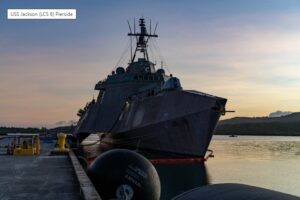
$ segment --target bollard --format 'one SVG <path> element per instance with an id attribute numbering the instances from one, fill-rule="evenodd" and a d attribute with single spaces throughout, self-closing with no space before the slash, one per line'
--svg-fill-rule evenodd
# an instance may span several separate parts
<path id="1" fill-rule="evenodd" d="M 62 133 L 58 133 L 57 135 L 58 141 L 58 147 L 60 151 L 64 151 L 65 149 L 66 134 Z"/>
<path id="2" fill-rule="evenodd" d="M 58 146 L 59 147 L 56 147 L 53 151 L 52 150 L 50 155 L 64 155 L 68 154 L 69 150 L 68 148 L 65 148 L 66 140 L 66 134 L 64 133 L 59 133 L 57 134 L 58 142 L 57 140 Z"/>

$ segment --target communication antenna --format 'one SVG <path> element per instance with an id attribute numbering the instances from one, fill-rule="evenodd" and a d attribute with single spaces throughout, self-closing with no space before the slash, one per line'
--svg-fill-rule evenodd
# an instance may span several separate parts
<path id="1" fill-rule="evenodd" d="M 130 32 L 131 34 L 132 32 L 129 20 L 127 20 L 128 25 Z"/>
<path id="2" fill-rule="evenodd" d="M 151 34 L 151 18 L 150 20 L 150 36 Z"/>
<path id="3" fill-rule="evenodd" d="M 134 35 L 136 32 L 135 19 L 134 17 Z"/>
<path id="4" fill-rule="evenodd" d="M 137 51 L 141 52 L 144 56 L 144 59 L 148 61 L 149 61 L 147 49 L 147 45 L 149 38 L 154 37 L 158 37 L 158 35 L 149 33 L 148 35 L 145 23 L 145 19 L 144 18 L 140 18 L 139 21 L 140 31 L 138 34 L 135 30 L 135 18 L 134 21 L 134 33 L 129 33 L 128 36 L 136 37 L 137 46 L 136 47 L 135 51 L 131 60 L 131 62 L 133 62 L 136 56 Z M 156 31 L 157 26 L 157 24 L 155 29 Z"/>
<path id="5" fill-rule="evenodd" d="M 155 29 L 153 33 L 154 34 L 152 34 L 151 27 L 152 29 L 151 24 L 151 18 L 150 20 L 150 25 L 149 30 L 150 28 L 150 34 L 148 35 L 157 35 L 156 34 L 156 30 L 158 25 L 158 21 L 156 24 Z M 148 40 L 152 37 L 148 37 L 146 42 L 148 42 Z"/>
<path id="6" fill-rule="evenodd" d="M 133 52 L 132 47 L 132 39 L 130 36 L 130 47 L 131 59 L 132 61 L 132 50 Z M 129 26 L 130 34 L 132 34 L 132 31 L 129 20 L 127 20 L 128 26 Z"/>
<path id="7" fill-rule="evenodd" d="M 135 17 L 134 20 L 134 34 L 136 34 L 136 26 Z M 136 36 L 136 42 L 138 40 L 138 36 Z"/>
<path id="8" fill-rule="evenodd" d="M 158 23 L 157 21 L 154 31 L 153 35 L 154 34 L 155 35 L 156 34 L 156 30 L 158 25 Z"/>

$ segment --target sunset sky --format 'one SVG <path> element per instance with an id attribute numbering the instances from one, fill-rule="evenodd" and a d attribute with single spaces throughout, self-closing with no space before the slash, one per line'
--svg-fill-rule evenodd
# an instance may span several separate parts
<path id="1" fill-rule="evenodd" d="M 60 121 L 77 120 L 76 111 L 98 94 L 93 89 L 96 82 L 106 77 L 114 68 L 128 42 L 128 28 L 127 21 L 144 16 L 147 21 L 159 22 L 157 32 L 160 37 L 153 42 L 159 47 L 165 63 L 172 74 L 180 79 L 184 89 L 192 89 L 223 97 L 228 99 L 227 109 L 237 111 L 227 115 L 226 119 L 236 116 L 265 116 L 277 110 L 300 112 L 300 1 L 296 0 L 168 0 L 116 0 L 112 1 L 92 0 L 87 1 L 81 0 L 1 0 L 0 5 L 0 126 L 51 126 Z M 8 8 L 70 8 L 77 9 L 77 20 L 7 20 L 6 13 Z M 159 56 L 153 56 L 156 61 L 160 63 Z M 120 64 L 125 65 L 129 57 Z"/>

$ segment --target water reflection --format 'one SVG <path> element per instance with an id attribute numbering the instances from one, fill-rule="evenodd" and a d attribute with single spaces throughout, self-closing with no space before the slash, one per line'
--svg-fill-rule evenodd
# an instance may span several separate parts
<path id="1" fill-rule="evenodd" d="M 299 188 L 300 184 L 300 137 L 281 137 L 259 136 L 239 136 L 235 138 L 230 138 L 227 136 L 214 136 L 210 146 L 210 148 L 214 150 L 215 157 L 206 163 L 208 172 L 211 176 L 210 180 L 212 184 L 217 183 L 226 183 L 230 182 L 235 183 L 242 183 L 270 189 L 299 196 L 300 196 L 300 192 Z"/>
<path id="2" fill-rule="evenodd" d="M 232 138 L 228 139 L 228 136 L 215 136 L 211 143 L 210 148 L 214 150 L 215 153 L 218 157 L 225 158 L 252 159 L 251 158 L 256 160 L 261 159 L 265 160 L 282 159 L 300 159 L 300 137 L 276 137 L 240 136 L 236 138 Z"/>

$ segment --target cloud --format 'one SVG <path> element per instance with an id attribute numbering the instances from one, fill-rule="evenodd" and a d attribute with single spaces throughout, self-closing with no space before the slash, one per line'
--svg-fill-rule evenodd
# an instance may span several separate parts
<path id="1" fill-rule="evenodd" d="M 269 114 L 269 117 L 272 118 L 276 117 L 280 117 L 292 114 L 294 112 L 286 111 L 278 111 L 280 110 L 273 112 Z"/>
<path id="2" fill-rule="evenodd" d="M 57 126 L 65 126 L 76 125 L 77 123 L 78 122 L 74 120 L 70 120 L 68 121 L 59 121 L 54 124 Z"/>

